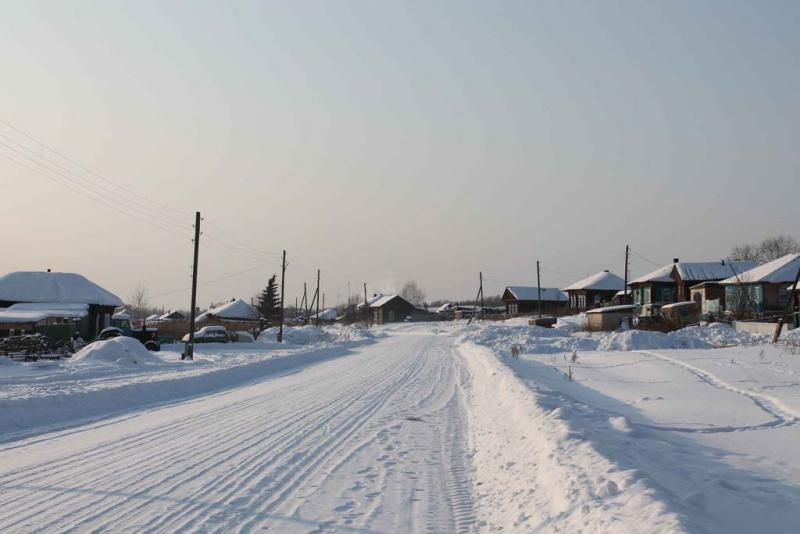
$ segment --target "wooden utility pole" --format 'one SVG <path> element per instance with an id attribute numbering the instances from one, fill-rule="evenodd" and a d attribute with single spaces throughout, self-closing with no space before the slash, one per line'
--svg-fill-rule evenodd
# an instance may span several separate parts
<path id="1" fill-rule="evenodd" d="M 194 230 L 195 230 L 194 241 L 194 251 L 192 271 L 192 280 L 191 301 L 189 339 L 185 346 L 184 352 L 181 359 L 193 360 L 193 351 L 196 311 L 196 297 L 198 269 L 199 249 L 200 229 L 201 215 L 199 211 L 196 214 Z"/>
<path id="2" fill-rule="evenodd" d="M 483 319 L 483 311 L 484 301 L 483 297 L 482 276 L 482 272 L 479 272 L 479 287 L 477 295 L 473 305 L 473 310 L 472 315 L 468 321 L 468 324 L 471 324 L 471 322 L 476 315 L 477 310 L 476 310 L 479 300 L 481 304 L 481 319 Z"/>
<path id="3" fill-rule="evenodd" d="M 541 319 L 542 315 L 541 292 L 540 271 L 540 265 L 538 259 L 536 263 L 537 269 L 537 289 L 538 311 L 538 318 Z"/>
<path id="4" fill-rule="evenodd" d="M 367 299 L 367 287 L 365 282 L 363 286 L 364 292 L 364 299 L 365 317 L 365 321 L 368 327 L 369 325 L 369 307 Z"/>
<path id="5" fill-rule="evenodd" d="M 624 286 L 625 304 L 627 304 L 628 289 L 629 273 L 629 245 L 626 245 L 625 252 L 625 256 L 624 279 Z"/>
<path id="6" fill-rule="evenodd" d="M 787 317 L 792 313 L 795 303 L 798 298 L 796 294 L 798 282 L 800 281 L 800 265 L 798 268 L 794 281 L 792 285 L 788 302 L 783 315 L 782 315 L 777 324 L 773 337 L 772 342 L 776 343 L 781 333 L 782 329 Z"/>
<path id="7" fill-rule="evenodd" d="M 317 286 L 315 294 L 316 304 L 316 325 L 318 328 L 320 323 L 320 319 L 319 312 L 320 314 L 319 306 L 320 308 L 319 298 L 320 292 L 319 294 L 320 286 L 320 271 L 318 268 L 317 281 Z"/>
<path id="8" fill-rule="evenodd" d="M 284 249 L 283 253 L 282 266 L 281 286 L 280 307 L 280 323 L 279 330 L 277 338 L 277 343 L 282 343 L 283 334 L 284 316 L 284 302 L 285 282 L 286 260 L 286 252 Z"/>
<path id="9" fill-rule="evenodd" d="M 301 306 L 304 307 L 304 318 L 306 322 L 309 321 L 309 317 L 308 308 L 309 306 L 307 298 L 307 284 L 308 283 L 304 282 L 304 290 L 302 302 L 301 301 Z"/>
<path id="10" fill-rule="evenodd" d="M 295 321 L 297 320 L 299 312 L 298 302 L 298 298 L 296 296 L 295 301 Z"/>
<path id="11" fill-rule="evenodd" d="M 482 272 L 479 272 L 480 293 L 481 311 L 481 319 L 485 318 L 484 317 L 484 296 L 482 280 Z"/>

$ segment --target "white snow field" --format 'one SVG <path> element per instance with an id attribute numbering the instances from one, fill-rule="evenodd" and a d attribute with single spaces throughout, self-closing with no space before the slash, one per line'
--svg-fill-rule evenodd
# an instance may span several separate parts
<path id="1" fill-rule="evenodd" d="M 0 364 L 0 532 L 491 532 L 796 532 L 800 519 L 800 461 L 795 454 L 800 438 L 800 353 L 717 325 L 690 329 L 669 336 L 639 332 L 590 334 L 574 331 L 578 318 L 553 329 L 532 328 L 520 321 L 466 325 L 462 322 L 400 325 L 376 329 L 306 328 L 290 332 L 291 343 L 279 347 L 268 332 L 258 344 L 199 345 L 195 362 L 181 362 L 176 348 L 152 355 L 128 339 L 92 345 L 66 363 Z"/>

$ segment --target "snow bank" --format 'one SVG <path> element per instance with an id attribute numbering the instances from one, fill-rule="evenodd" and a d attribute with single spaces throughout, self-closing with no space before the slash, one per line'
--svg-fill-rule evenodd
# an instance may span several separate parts
<path id="1" fill-rule="evenodd" d="M 356 325 L 318 327 L 310 325 L 295 327 L 285 326 L 283 332 L 284 343 L 292 345 L 315 345 L 325 343 L 342 343 L 362 341 L 378 337 L 375 332 Z M 257 342 L 268 344 L 276 343 L 279 327 L 273 327 L 264 330 L 259 334 Z"/>
<path id="2" fill-rule="evenodd" d="M 91 343 L 72 356 L 68 363 L 72 365 L 78 365 L 97 364 L 120 367 L 128 367 L 142 365 L 158 365 L 166 363 L 153 353 L 147 350 L 138 340 L 128 337 L 119 337 Z"/>
<path id="3" fill-rule="evenodd" d="M 478 530 L 518 532 L 669 532 L 685 530 L 679 517 L 667 508 L 657 490 L 635 470 L 625 470 L 600 454 L 591 443 L 570 427 L 567 407 L 548 408 L 538 392 L 530 389 L 488 351 L 471 344 L 463 344 L 460 351 L 472 378 L 469 386 L 467 407 L 469 439 L 477 491 Z M 617 421 L 617 425 L 624 429 L 625 421 Z"/>
<path id="4" fill-rule="evenodd" d="M 768 341 L 768 336 L 738 331 L 728 325 L 720 323 L 689 327 L 665 334 L 660 332 L 634 330 L 603 333 L 575 331 L 581 319 L 581 315 L 560 320 L 556 328 L 551 329 L 523 324 L 519 322 L 491 323 L 480 323 L 462 333 L 462 340 L 489 347 L 503 354 L 510 354 L 512 347 L 518 347 L 523 353 L 536 354 L 562 353 L 576 351 L 624 351 L 670 349 L 699 349 L 763 343 Z"/>

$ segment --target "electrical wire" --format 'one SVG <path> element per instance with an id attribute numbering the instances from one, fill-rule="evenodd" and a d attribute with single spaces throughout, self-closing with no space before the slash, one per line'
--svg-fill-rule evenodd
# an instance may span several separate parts
<path id="1" fill-rule="evenodd" d="M 266 263 L 257 265 L 242 271 L 200 283 L 197 284 L 197 287 L 202 287 L 223 281 L 240 276 L 267 266 L 276 262 L 268 262 Z M 150 298 L 157 298 L 187 291 L 189 291 L 193 288 L 190 287 L 173 290 L 151 296 Z"/>
<path id="2" fill-rule="evenodd" d="M 187 235 L 179 233 L 149 219 L 144 218 L 125 210 L 119 206 L 114 205 L 101 199 L 93 197 L 85 192 L 59 180 L 23 162 L 17 160 L 5 154 L 0 154 L 7 159 L 60 185 L 82 196 L 107 207 L 118 213 L 120 213 L 183 239 L 187 238 Z M 60 172 L 50 171 L 61 176 L 63 176 Z"/>
<path id="3" fill-rule="evenodd" d="M 161 208 L 190 218 L 192 214 L 175 208 L 170 207 L 149 199 L 130 189 L 107 178 L 72 159 L 32 136 L 32 135 L 15 126 L 4 119 L 0 118 L 0 122 L 51 153 L 67 161 L 86 172 L 118 188 L 127 193 Z"/>

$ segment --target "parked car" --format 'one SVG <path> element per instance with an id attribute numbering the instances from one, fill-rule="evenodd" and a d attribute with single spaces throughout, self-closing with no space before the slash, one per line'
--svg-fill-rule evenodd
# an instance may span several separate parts
<path id="1" fill-rule="evenodd" d="M 138 340 L 150 351 L 159 351 L 161 347 L 158 335 L 158 328 L 131 328 L 129 321 L 126 325 L 107 327 L 100 332 L 96 340 L 105 340 L 122 336 L 134 338 Z"/>
<path id="2" fill-rule="evenodd" d="M 194 333 L 194 343 L 226 343 L 232 341 L 233 339 L 231 335 L 224 326 L 207 326 L 201 328 Z M 186 334 L 181 341 L 188 342 L 189 340 L 189 334 Z"/>

